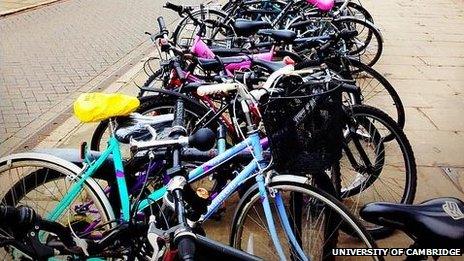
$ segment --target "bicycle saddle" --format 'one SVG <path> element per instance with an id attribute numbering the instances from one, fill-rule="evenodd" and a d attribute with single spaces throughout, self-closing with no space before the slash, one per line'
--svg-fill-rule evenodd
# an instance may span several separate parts
<path id="1" fill-rule="evenodd" d="M 460 248 L 464 247 L 464 203 L 458 198 L 438 198 L 429 200 L 417 205 L 410 205 L 387 203 L 378 202 L 365 205 L 360 211 L 361 217 L 365 220 L 376 224 L 401 230 L 416 238 L 416 242 L 425 247 L 433 247 Z"/>
<path id="2" fill-rule="evenodd" d="M 262 29 L 257 32 L 258 35 L 262 35 L 271 37 L 274 40 L 278 42 L 291 43 L 296 39 L 297 35 L 296 33 L 290 30 L 282 30 L 266 29 Z"/>
<path id="3" fill-rule="evenodd" d="M 254 59 L 253 62 L 254 65 L 257 65 L 267 69 L 273 72 L 278 70 L 286 66 L 286 65 L 284 62 L 280 61 L 268 61 L 260 59 Z"/>
<path id="4" fill-rule="evenodd" d="M 217 59 L 198 58 L 198 62 L 201 67 L 206 71 L 220 71 L 224 69 L 223 65 L 225 65 L 235 63 L 240 63 L 249 60 L 245 57 L 239 56 L 241 57 L 224 57 Z"/>
<path id="5" fill-rule="evenodd" d="M 139 107 L 140 103 L 137 97 L 128 96 L 123 94 L 115 93 L 108 94 L 104 93 L 82 93 L 73 104 L 74 114 L 81 122 L 98 122 L 113 117 L 122 116 L 126 116 L 135 111 Z"/>
<path id="6" fill-rule="evenodd" d="M 238 36 L 245 36 L 243 37 L 254 35 L 258 30 L 267 28 L 271 28 L 271 24 L 265 21 L 254 21 L 243 19 L 238 19 L 234 22 L 233 26 L 235 31 Z"/>

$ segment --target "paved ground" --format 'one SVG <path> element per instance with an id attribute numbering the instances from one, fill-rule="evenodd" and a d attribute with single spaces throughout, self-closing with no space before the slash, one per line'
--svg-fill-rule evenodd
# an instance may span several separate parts
<path id="1" fill-rule="evenodd" d="M 43 4 L 44 4 L 52 1 L 49 0 L 2 0 L 0 3 L 0 14 L 5 13 L 11 12 L 20 9 L 28 8 Z"/>
<path id="2" fill-rule="evenodd" d="M 384 55 L 376 68 L 390 80 L 400 94 L 407 109 L 406 133 L 412 144 L 418 166 L 418 178 L 416 202 L 439 196 L 452 196 L 464 199 L 464 155 L 464 126 L 461 115 L 464 109 L 464 7 L 461 0 L 417 1 L 406 2 L 401 0 L 379 1 L 362 1 L 373 14 L 385 37 L 385 48 Z M 95 126 L 78 124 L 76 119 L 70 117 L 39 146 L 77 147 L 82 140 L 88 140 Z M 410 243 L 409 239 L 399 232 L 390 238 L 380 241 L 380 246 L 407 247 Z M 228 234 L 224 230 L 225 220 L 220 224 L 213 221 L 207 227 L 210 236 L 226 242 Z M 131 79 L 124 78 L 110 86 L 110 91 L 120 90 L 126 93 L 135 93 L 135 87 Z M 146 78 L 139 74 L 134 80 L 139 84 Z M 234 208 L 229 206 L 227 216 L 233 212 Z M 452 258 L 442 258 L 447 261 Z"/>
<path id="3" fill-rule="evenodd" d="M 0 138 L 2 154 L 9 151 L 29 137 L 37 130 L 46 125 L 57 115 L 68 107 L 79 92 L 95 88 L 124 65 L 148 49 L 150 44 L 144 32 L 156 30 L 156 17 L 162 14 L 161 3 L 147 0 L 138 1 L 82 0 L 59 1 L 60 2 L 0 18 L 0 31 L 2 38 L 0 45 L 1 54 L 0 81 L 1 104 L 0 109 Z"/>

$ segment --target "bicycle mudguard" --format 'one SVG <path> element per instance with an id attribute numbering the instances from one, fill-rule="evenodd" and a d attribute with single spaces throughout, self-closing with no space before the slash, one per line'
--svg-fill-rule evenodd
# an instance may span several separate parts
<path id="1" fill-rule="evenodd" d="M 44 148 L 40 149 L 34 149 L 33 152 L 36 152 L 51 155 L 62 159 L 72 163 L 81 168 L 82 168 L 84 161 L 81 156 L 81 153 L 79 149 L 65 148 Z M 93 176 L 94 178 L 98 178 L 106 180 L 114 180 L 114 175 L 108 175 L 108 173 L 112 173 L 112 170 L 114 174 L 114 165 L 111 154 L 102 166 L 98 168 L 96 172 Z M 93 161 L 97 159 L 102 153 L 98 151 L 89 151 L 88 154 L 90 160 Z"/>

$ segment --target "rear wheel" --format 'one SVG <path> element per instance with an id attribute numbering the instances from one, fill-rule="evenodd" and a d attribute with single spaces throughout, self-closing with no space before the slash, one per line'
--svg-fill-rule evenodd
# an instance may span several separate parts
<path id="1" fill-rule="evenodd" d="M 218 27 L 217 24 L 219 22 L 224 22 L 227 15 L 223 12 L 219 10 L 211 9 L 203 9 L 203 13 L 201 10 L 196 10 L 192 12 L 192 16 L 202 22 L 202 15 L 204 18 L 204 22 L 206 27 L 204 36 L 201 38 L 209 44 L 211 43 L 207 41 L 214 41 L 214 43 L 218 44 L 222 42 L 229 36 L 234 36 L 233 32 L 231 28 L 225 27 Z M 172 37 L 173 41 L 176 45 L 188 48 L 192 46 L 194 38 L 197 34 L 200 29 L 200 25 L 195 23 L 189 16 L 187 16 L 181 20 L 174 31 Z"/>
<path id="2" fill-rule="evenodd" d="M 348 55 L 354 59 L 358 60 L 369 66 L 373 66 L 380 58 L 382 54 L 383 50 L 383 40 L 382 36 L 380 32 L 373 24 L 368 21 L 354 17 L 342 17 L 335 20 L 334 23 L 339 31 L 346 29 L 351 31 L 353 30 L 357 32 L 357 36 L 356 36 L 345 41 L 348 50 Z"/>
<path id="3" fill-rule="evenodd" d="M 343 10 L 342 15 L 350 16 L 355 17 L 362 20 L 366 20 L 373 24 L 374 24 L 374 20 L 372 16 L 367 9 L 366 9 L 361 5 L 352 1 L 349 1 L 345 10 Z M 345 1 L 336 1 L 335 5 L 337 9 L 341 7 L 341 5 L 343 5 Z"/>
<path id="4" fill-rule="evenodd" d="M 350 69 L 345 73 L 340 73 L 345 79 L 352 79 L 356 81 L 356 85 L 360 88 L 362 97 L 361 98 L 362 104 L 366 104 L 373 107 L 380 108 L 394 119 L 401 128 L 404 128 L 405 122 L 405 112 L 403 104 L 400 97 L 390 82 L 378 72 L 374 69 L 363 63 L 355 59 L 348 59 L 342 62 L 348 63 L 342 66 Z M 346 71 L 346 68 L 342 69 Z"/>

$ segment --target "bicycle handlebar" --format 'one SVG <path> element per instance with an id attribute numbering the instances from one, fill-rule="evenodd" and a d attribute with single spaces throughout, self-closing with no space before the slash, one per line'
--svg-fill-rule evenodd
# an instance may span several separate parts
<path id="1" fill-rule="evenodd" d="M 21 207 L 17 208 L 12 206 L 0 206 L 0 223 L 11 223 L 20 224 L 23 226 L 32 225 L 38 217 L 34 211 L 30 208 L 26 207 Z"/>
<path id="2" fill-rule="evenodd" d="M 180 14 L 178 15 L 182 15 L 183 13 L 187 13 L 187 14 L 193 9 L 190 7 L 186 7 L 179 5 L 174 4 L 169 2 L 166 2 L 164 8 L 170 9 L 178 13 Z"/>
<path id="3" fill-rule="evenodd" d="M 183 237 L 182 235 L 178 241 L 178 254 L 181 259 L 182 260 L 187 261 L 191 261 L 195 260 L 195 251 L 196 249 L 195 245 L 195 241 L 191 236 L 185 235 Z"/>
<path id="4" fill-rule="evenodd" d="M 164 23 L 164 18 L 160 16 L 160 17 L 157 18 L 158 23 L 160 31 L 160 34 L 163 34 L 168 32 L 166 28 L 165 21 Z"/>

